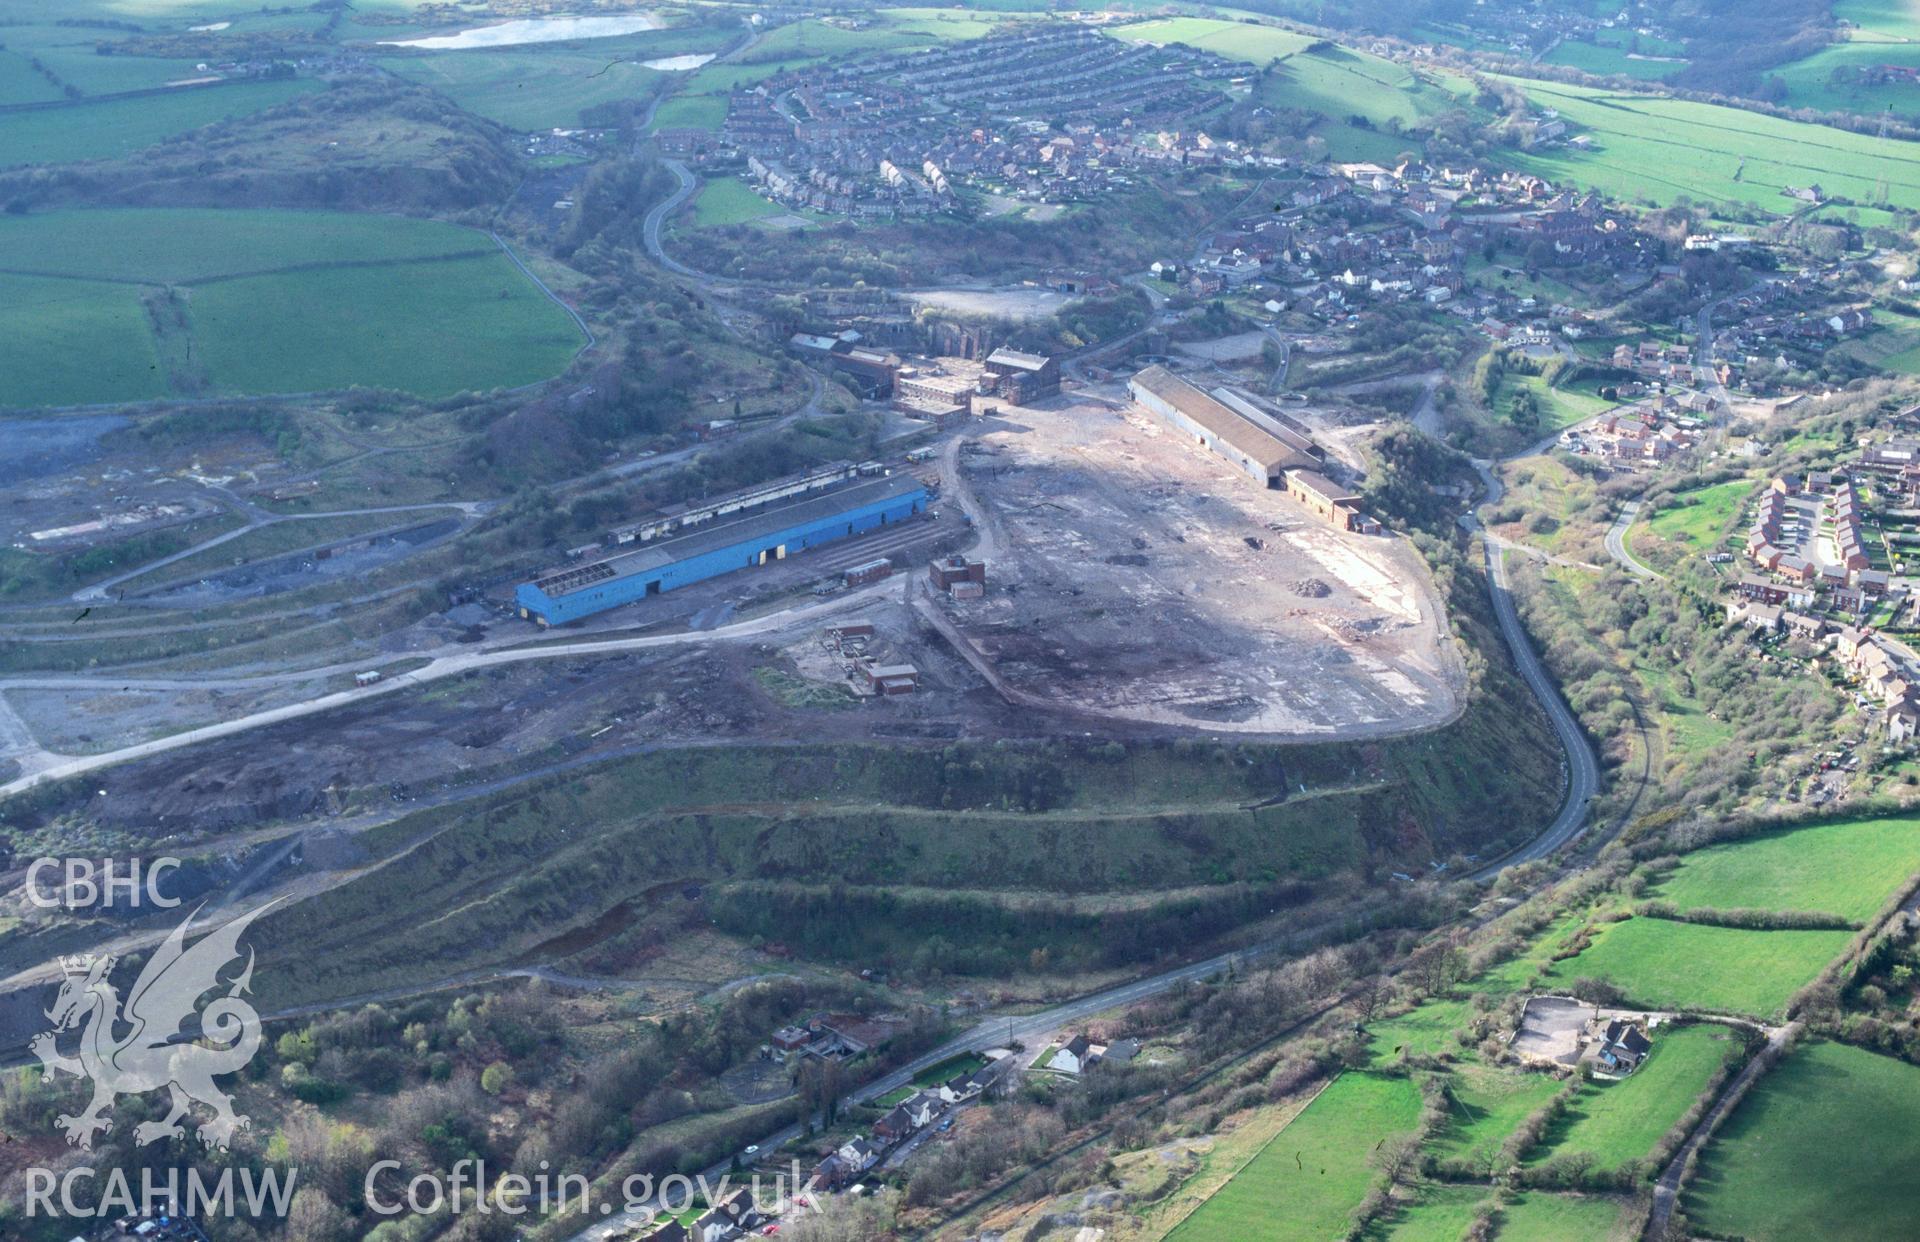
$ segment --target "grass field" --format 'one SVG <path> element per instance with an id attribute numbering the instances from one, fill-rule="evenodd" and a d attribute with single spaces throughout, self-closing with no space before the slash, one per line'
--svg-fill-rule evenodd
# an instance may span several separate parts
<path id="1" fill-rule="evenodd" d="M 1533 393 L 1539 413 L 1539 429 L 1541 433 L 1556 431 L 1612 408 L 1619 403 L 1573 388 L 1551 387 L 1544 377 L 1507 372 L 1493 398 L 1494 409 L 1503 413 L 1515 392 L 1525 388 Z"/>
<path id="2" fill-rule="evenodd" d="M 204 208 L 55 211 L 0 218 L 0 270 L 139 284 L 187 283 L 331 262 L 347 257 L 357 262 L 404 261 L 498 251 L 484 233 L 439 222 L 404 217 L 335 212 L 221 210 Z"/>
<path id="3" fill-rule="evenodd" d="M 1209 18 L 1179 17 L 1113 27 L 1108 33 L 1125 40 L 1161 44 L 1178 42 L 1261 67 L 1278 59 L 1281 71 L 1268 84 L 1261 101 L 1269 106 L 1315 110 L 1330 119 L 1314 131 L 1328 142 L 1329 153 L 1337 158 L 1390 160 L 1409 145 L 1409 139 L 1384 131 L 1389 122 L 1407 124 L 1458 105 L 1459 99 L 1441 86 L 1393 62 L 1345 47 L 1305 51 L 1317 41 L 1312 37 L 1270 26 Z M 1349 123 L 1349 117 L 1363 117 L 1372 129 Z"/>
<path id="4" fill-rule="evenodd" d="M 1471 1225 L 1489 1194 L 1484 1187 L 1424 1184 L 1418 1187 L 1416 1200 L 1397 1206 L 1364 1235 L 1368 1239 L 1378 1239 L 1382 1242 L 1458 1242 Z"/>
<path id="5" fill-rule="evenodd" d="M 1315 41 L 1313 36 L 1271 26 L 1196 17 L 1177 17 L 1124 25 L 1111 31 L 1115 36 L 1130 41 L 1160 45 L 1178 43 L 1227 57 L 1261 64 L 1299 52 Z"/>
<path id="6" fill-rule="evenodd" d="M 1541 1107 L 1561 1089 L 1561 1080 L 1549 1074 L 1527 1073 L 1470 1063 L 1453 1075 L 1448 1085 L 1450 1107 L 1447 1121 L 1427 1146 L 1440 1155 L 1467 1158 L 1492 1148 L 1496 1151 L 1529 1115 Z"/>
<path id="7" fill-rule="evenodd" d="M 1610 1170 L 1646 1157 L 1704 1089 L 1714 1072 L 1740 1049 L 1739 1037 L 1724 1027 L 1703 1024 L 1654 1030 L 1654 1052 L 1636 1072 L 1620 1082 L 1588 1084 L 1550 1131 L 1534 1162 L 1579 1152 L 1592 1156 L 1596 1169 Z"/>
<path id="8" fill-rule="evenodd" d="M 334 389 L 355 384 L 394 388 L 430 396 L 530 383 L 560 372 L 583 342 L 574 324 L 524 277 L 503 253 L 490 256 L 250 277 L 206 286 L 193 299 L 195 334 L 216 387 L 226 392 L 257 393 Z"/>
<path id="9" fill-rule="evenodd" d="M 1571 180 L 1622 198 L 1664 204 L 1683 194 L 1698 202 L 1741 202 L 1784 215 L 1796 204 L 1782 195 L 1783 187 L 1819 184 L 1828 192 L 1864 204 L 1876 203 L 1883 187 L 1889 205 L 1920 209 L 1920 145 L 1776 118 L 1729 107 L 1521 79 L 1506 79 L 1539 106 L 1557 109 L 1576 131 L 1588 133 L 1596 146 L 1589 153 L 1563 148 L 1540 152 L 1517 152 L 1505 157 L 1513 166 L 1556 180 Z"/>
<path id="10" fill-rule="evenodd" d="M 26 277 L 0 277 L 0 407 L 83 404 L 164 396 L 168 387 L 137 291 L 132 287 Z"/>
<path id="11" fill-rule="evenodd" d="M 620 51 L 599 49 L 596 44 L 618 40 L 595 40 L 581 47 L 562 45 L 494 50 L 454 50 L 388 58 L 381 62 L 399 75 L 440 92 L 464 109 L 512 128 L 525 131 L 580 126 L 582 109 L 647 96 L 662 75 L 631 60 L 622 60 Z"/>
<path id="12" fill-rule="evenodd" d="M 0 42 L 11 51 L 37 59 L 64 87 L 70 86 L 84 95 L 93 96 L 155 88 L 179 80 L 203 75 L 193 59 L 164 59 L 111 53 L 102 55 L 98 49 L 122 37 L 118 33 L 97 29 L 44 24 L 0 26 Z"/>
<path id="13" fill-rule="evenodd" d="M 210 391 L 232 393 L 309 391 L 363 384 L 433 395 L 530 382 L 561 371 L 581 342 L 576 328 L 483 234 L 444 223 L 390 217 L 316 212 L 127 209 L 59 212 L 0 218 L 0 322 L 14 327 L 0 342 L 0 358 L 19 364 L 0 368 L 0 402 L 17 405 L 80 404 L 166 395 L 170 376 L 162 356 L 195 358 Z M 141 304 L 143 288 L 173 287 L 185 307 L 184 322 L 156 325 Z"/>
<path id="14" fill-rule="evenodd" d="M 1840 40 L 1800 60 L 1782 65 L 1771 71 L 1788 86 L 1788 104 L 1798 107 L 1877 114 L 1890 107 L 1897 113 L 1912 114 L 1915 110 L 1914 87 L 1900 82 L 1865 83 L 1853 76 L 1861 69 L 1881 65 L 1920 66 L 1920 17 L 1906 0 L 1839 0 L 1832 8 L 1834 18 L 1851 24 Z"/>
<path id="15" fill-rule="evenodd" d="M 1912 1121 L 1920 1112 L 1920 1068 L 1844 1045 L 1819 1043 L 1800 1048 L 1756 1083 L 1704 1153 L 1697 1176 L 1690 1182 L 1686 1208 L 1689 1219 L 1721 1236 L 1739 1236 L 1758 1242 L 1819 1238 L 1893 1242 L 1914 1237 L 1914 1205 L 1920 1202 L 1920 1129 Z"/>
<path id="16" fill-rule="evenodd" d="M 1731 524 L 1743 501 L 1755 488 L 1749 479 L 1736 479 L 1697 490 L 1675 494 L 1656 515 L 1640 517 L 1628 531 L 1629 549 L 1658 567 L 1669 568 L 1687 556 L 1705 554 L 1713 548 Z M 1641 539 L 1643 533 L 1658 537 L 1653 542 Z"/>
<path id="17" fill-rule="evenodd" d="M 1596 75 L 1624 75 L 1642 79 L 1655 80 L 1667 77 L 1686 67 L 1687 61 L 1682 58 L 1649 58 L 1656 56 L 1666 57 L 1664 52 L 1643 52 L 1637 57 L 1618 44 L 1605 44 L 1576 40 L 1563 40 L 1546 59 L 1546 63 L 1568 66 Z"/>
<path id="18" fill-rule="evenodd" d="M 1370 1024 L 1368 1031 L 1372 1054 L 1378 1060 L 1391 1061 L 1403 1050 L 1411 1056 L 1434 1056 L 1447 1052 L 1458 1052 L 1459 1045 L 1452 1034 L 1465 1023 L 1470 1014 L 1469 1002 L 1441 997 L 1428 1000 L 1403 1015 Z"/>
<path id="19" fill-rule="evenodd" d="M 1669 665 L 1646 660 L 1636 660 L 1633 667 L 1635 673 L 1653 695 L 1653 701 L 1668 742 L 1677 757 L 1699 756 L 1731 740 L 1738 731 L 1733 722 L 1713 716 L 1696 697 L 1686 694 Z"/>
<path id="20" fill-rule="evenodd" d="M 1342 1236 L 1351 1213 L 1377 1178 L 1368 1156 L 1383 1138 L 1413 1131 L 1421 1111 L 1418 1088 L 1411 1080 L 1350 1072 L 1341 1075 L 1229 1182 L 1199 1206 L 1168 1235 L 1168 1242 L 1187 1242 L 1223 1238 L 1318 1239 Z"/>
<path id="21" fill-rule="evenodd" d="M 784 209 L 761 195 L 738 177 L 729 176 L 712 179 L 704 183 L 692 205 L 690 221 L 695 229 L 745 223 L 783 213 Z"/>
<path id="22" fill-rule="evenodd" d="M 1777 1016 L 1793 993 L 1816 976 L 1846 946 L 1852 935 L 1847 931 L 1746 930 L 1639 917 L 1603 926 L 1593 944 L 1575 958 L 1556 962 L 1547 974 L 1564 986 L 1581 977 L 1603 978 L 1619 986 L 1632 1002 L 1658 1008 L 1743 1014 L 1763 1018 Z"/>
<path id="23" fill-rule="evenodd" d="M 738 60 L 708 65 L 694 72 L 656 111 L 653 128 L 719 128 L 724 118 L 728 92 L 775 74 L 853 52 L 888 52 L 931 46 L 941 41 L 977 38 L 992 32 L 1001 21 L 1018 13 L 989 16 L 970 10 L 918 8 L 876 9 L 873 24 L 857 32 L 811 20 L 790 23 L 769 33 Z"/>
<path id="24" fill-rule="evenodd" d="M 1641 1212 L 1630 1201 L 1595 1195 L 1552 1194 L 1536 1191 L 1527 1193 L 1503 1209 L 1493 1236 L 1498 1242 L 1623 1242 L 1637 1237 Z"/>
<path id="25" fill-rule="evenodd" d="M 1902 883 L 1920 869 L 1920 821 L 1902 818 L 1839 821 L 1720 844 L 1685 855 L 1680 867 L 1651 893 L 1684 908 L 1753 908 L 1777 911 L 1820 911 L 1859 921 L 1873 914 Z"/>
<path id="26" fill-rule="evenodd" d="M 176 94 L 77 102 L 55 108 L 0 115 L 0 167 L 119 158 L 167 139 L 226 119 L 263 110 L 299 95 L 323 88 L 317 81 L 299 79 L 186 89 Z"/>
<path id="27" fill-rule="evenodd" d="M 580 126 L 582 110 L 604 104 L 645 98 L 664 74 L 644 66 L 644 61 L 684 54 L 719 52 L 739 36 L 735 26 L 718 23 L 656 30 L 630 36 L 490 49 L 444 50 L 388 56 L 381 62 L 393 72 L 442 92 L 465 109 L 521 131 Z"/>

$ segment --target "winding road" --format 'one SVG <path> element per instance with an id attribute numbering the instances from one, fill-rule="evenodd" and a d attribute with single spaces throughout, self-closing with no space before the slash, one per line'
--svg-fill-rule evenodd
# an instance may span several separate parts
<path id="1" fill-rule="evenodd" d="M 1625 503 L 1605 536 L 1605 547 L 1611 558 L 1635 576 L 1643 579 L 1664 581 L 1666 576 L 1641 563 L 1632 554 L 1626 543 L 1626 535 L 1642 506 L 1641 501 L 1636 500 Z"/>

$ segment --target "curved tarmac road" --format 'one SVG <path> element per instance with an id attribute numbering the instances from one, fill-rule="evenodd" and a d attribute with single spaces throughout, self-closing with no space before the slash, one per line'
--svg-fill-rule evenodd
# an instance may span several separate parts
<path id="1" fill-rule="evenodd" d="M 1665 575 L 1653 570 L 1635 558 L 1626 544 L 1626 535 L 1642 506 L 1640 501 L 1636 500 L 1625 503 L 1605 536 L 1605 547 L 1612 559 L 1638 578 L 1665 581 Z"/>

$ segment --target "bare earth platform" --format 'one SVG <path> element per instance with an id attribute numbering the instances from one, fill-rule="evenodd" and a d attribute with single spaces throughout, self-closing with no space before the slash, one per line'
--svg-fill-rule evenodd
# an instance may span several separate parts
<path id="1" fill-rule="evenodd" d="M 1362 735 L 1405 731 L 1445 723 L 1459 711 L 1465 676 L 1424 563 L 1402 538 L 1337 532 L 1278 491 L 1260 490 L 1138 409 L 1062 400 L 1045 409 L 1006 409 L 984 421 L 962 457 L 959 483 L 972 494 L 991 582 L 982 600 L 935 600 L 1005 693 L 1030 704 L 1141 721 L 1262 734 Z"/>

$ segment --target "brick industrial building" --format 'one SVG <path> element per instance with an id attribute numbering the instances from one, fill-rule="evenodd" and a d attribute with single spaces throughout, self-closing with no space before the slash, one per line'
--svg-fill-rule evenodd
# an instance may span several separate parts
<path id="1" fill-rule="evenodd" d="M 986 373 L 994 380 L 993 391 L 1011 405 L 1026 405 L 1057 395 L 1061 385 L 1061 371 L 1058 359 L 1001 348 L 991 353 L 985 361 Z"/>

